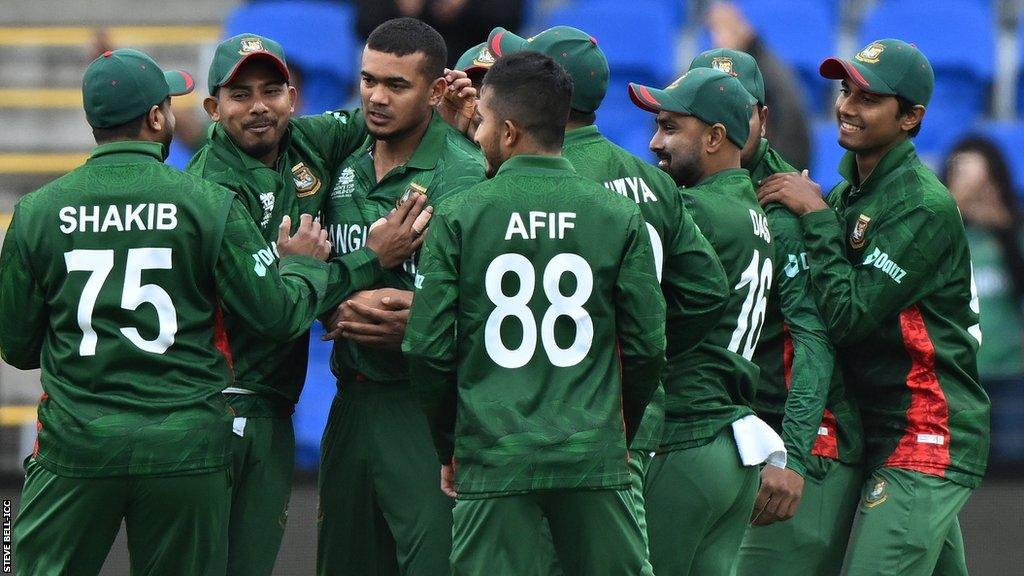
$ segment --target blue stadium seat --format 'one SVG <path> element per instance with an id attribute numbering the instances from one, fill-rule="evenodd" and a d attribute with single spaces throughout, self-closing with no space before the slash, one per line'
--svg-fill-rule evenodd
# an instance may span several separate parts
<path id="1" fill-rule="evenodd" d="M 346 101 L 355 81 L 358 62 L 358 42 L 354 28 L 354 10 L 352 6 L 340 2 L 309 0 L 275 0 L 240 5 L 225 18 L 224 36 L 228 37 L 245 32 L 260 34 L 278 41 L 284 48 L 289 64 L 299 67 L 303 72 L 301 92 L 304 113 L 315 113 L 339 107 Z"/>
<path id="2" fill-rule="evenodd" d="M 995 72 L 995 17 L 990 3 L 983 3 L 976 0 L 945 0 L 939 3 L 928 0 L 884 0 L 866 15 L 860 35 L 860 45 L 882 38 L 898 38 L 916 45 L 928 58 L 935 72 L 936 80 L 935 90 L 924 121 L 923 129 L 917 139 L 917 145 L 922 154 L 936 156 L 953 140 L 957 139 L 972 122 L 985 112 L 988 90 Z"/>
<path id="3" fill-rule="evenodd" d="M 837 22 L 837 9 L 832 3 L 819 0 L 789 0 L 782 2 L 771 0 L 742 0 L 736 3 L 755 28 L 762 39 L 775 55 L 791 66 L 803 86 L 804 100 L 812 112 L 823 112 L 829 108 L 830 84 L 819 75 L 818 70 L 821 60 L 835 53 Z"/>
<path id="4" fill-rule="evenodd" d="M 567 25 L 581 29 L 594 37 L 608 58 L 611 75 L 607 96 L 597 114 L 597 124 L 605 136 L 631 152 L 645 158 L 651 158 L 647 145 L 653 132 L 652 115 L 634 106 L 629 99 L 627 92 L 627 82 L 636 82 L 656 86 L 665 86 L 675 79 L 677 72 L 675 60 L 677 30 L 673 3 L 662 0 L 632 0 L 626 10 L 620 0 L 591 0 L 567 5 L 548 13 L 544 27 Z"/>
<path id="5" fill-rule="evenodd" d="M 827 194 L 833 186 L 839 183 L 842 179 L 838 172 L 839 163 L 845 151 L 838 143 L 838 128 L 835 120 L 816 120 L 812 126 L 812 161 L 809 171 L 811 179 L 821 184 L 823 194 Z"/>

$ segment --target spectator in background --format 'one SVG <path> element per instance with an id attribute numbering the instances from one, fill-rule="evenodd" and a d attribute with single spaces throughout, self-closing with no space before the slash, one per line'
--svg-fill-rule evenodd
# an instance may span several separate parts
<path id="1" fill-rule="evenodd" d="M 808 167 L 810 162 L 810 137 L 803 99 L 799 91 L 799 85 L 791 69 L 774 55 L 757 35 L 755 30 L 736 6 L 727 2 L 715 4 L 708 9 L 706 21 L 714 47 L 739 50 L 750 54 L 757 62 L 764 76 L 767 99 L 771 109 L 772 119 L 767 128 L 767 137 L 773 147 L 797 169 L 801 170 Z"/>
<path id="2" fill-rule="evenodd" d="M 493 28 L 501 26 L 515 31 L 522 23 L 524 14 L 523 0 L 354 0 L 357 14 L 356 29 L 361 39 L 365 40 L 371 31 L 384 21 L 401 16 L 418 18 L 434 27 L 446 41 L 448 52 L 448 66 L 453 67 L 458 56 L 485 39 Z"/>
<path id="3" fill-rule="evenodd" d="M 1010 170 L 1002 153 L 990 140 L 979 136 L 968 136 L 957 144 L 948 155 L 943 168 L 943 180 L 956 200 L 963 217 L 972 258 L 975 282 L 981 310 L 980 320 L 983 337 L 978 356 L 978 368 L 981 382 L 992 399 L 992 454 L 1003 459 L 1024 459 L 1024 426 L 1021 422 L 1024 400 L 1021 387 L 1024 377 L 1024 263 L 1021 229 L 1024 222 L 1010 178 Z"/>

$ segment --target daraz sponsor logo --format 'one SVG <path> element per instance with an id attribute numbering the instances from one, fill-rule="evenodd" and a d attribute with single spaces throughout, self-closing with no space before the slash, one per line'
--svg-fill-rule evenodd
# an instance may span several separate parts
<path id="1" fill-rule="evenodd" d="M 863 265 L 867 266 L 871 265 L 887 274 L 899 285 L 906 274 L 906 271 L 890 259 L 888 255 L 876 247 L 873 252 L 866 256 Z"/>

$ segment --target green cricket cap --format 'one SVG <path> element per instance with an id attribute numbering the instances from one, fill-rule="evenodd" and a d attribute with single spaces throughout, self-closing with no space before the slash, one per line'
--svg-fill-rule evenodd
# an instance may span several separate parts
<path id="1" fill-rule="evenodd" d="M 495 58 L 488 48 L 487 43 L 483 42 L 467 50 L 459 59 L 456 64 L 455 69 L 460 70 L 469 74 L 475 72 L 485 71 L 491 67 L 495 62 Z"/>
<path id="2" fill-rule="evenodd" d="M 82 90 L 84 108 L 89 125 L 95 128 L 109 128 L 121 125 L 148 112 L 153 106 L 162 103 L 167 97 L 188 94 L 194 89 L 194 81 L 190 75 L 180 70 L 162 70 L 151 57 L 140 51 L 132 49 L 118 49 L 113 51 L 106 51 L 89 65 L 83 77 Z"/>
<path id="3" fill-rule="evenodd" d="M 597 111 L 606 93 L 609 79 L 609 69 L 607 60 L 596 39 L 581 30 L 566 26 L 555 26 L 529 38 L 523 38 L 501 27 L 492 30 L 488 38 L 488 46 L 492 54 L 498 58 L 504 55 L 525 51 L 537 51 L 549 56 L 561 65 L 570 75 L 575 83 L 571 100 L 571 108 L 586 113 Z"/>
<path id="4" fill-rule="evenodd" d="M 746 90 L 762 105 L 766 104 L 764 79 L 755 59 L 748 53 L 732 49 L 718 48 L 706 51 L 700 54 L 690 63 L 689 70 L 696 68 L 711 68 L 720 70 L 737 78 Z"/>
<path id="5" fill-rule="evenodd" d="M 251 33 L 243 33 L 224 40 L 217 46 L 208 76 L 208 85 L 211 96 L 221 86 L 230 82 L 241 68 L 243 64 L 253 58 L 262 58 L 272 63 L 284 77 L 287 81 L 290 77 L 283 49 L 280 44 L 271 39 Z"/>
<path id="6" fill-rule="evenodd" d="M 865 91 L 883 95 L 899 95 L 914 104 L 928 106 L 934 87 L 934 72 L 929 62 L 922 52 L 914 46 L 898 39 L 884 39 L 872 42 L 866 46 L 850 60 L 834 57 L 827 58 L 820 64 L 819 73 L 825 78 L 838 80 L 847 79 Z"/>
<path id="7" fill-rule="evenodd" d="M 725 127 L 727 138 L 742 150 L 749 135 L 749 123 L 756 100 L 743 86 L 737 78 L 720 70 L 698 67 L 691 70 L 664 89 L 657 89 L 633 83 L 628 84 L 629 94 L 634 104 L 647 111 L 657 113 L 663 110 L 693 116 L 710 125 L 721 124 Z"/>

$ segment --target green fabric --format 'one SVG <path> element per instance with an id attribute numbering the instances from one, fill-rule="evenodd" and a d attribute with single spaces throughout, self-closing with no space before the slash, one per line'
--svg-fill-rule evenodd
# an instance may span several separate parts
<path id="1" fill-rule="evenodd" d="M 214 95 L 220 86 L 229 82 L 238 71 L 243 63 L 253 57 L 266 59 L 272 62 L 278 69 L 286 80 L 290 77 L 282 46 L 277 42 L 266 37 L 248 33 L 243 33 L 224 40 L 217 45 L 209 71 L 208 78 L 208 87 L 210 94 Z"/>
<path id="2" fill-rule="evenodd" d="M 764 526 L 747 526 L 734 576 L 775 576 L 783 565 L 787 573 L 803 576 L 835 576 L 840 574 L 863 481 L 863 472 L 859 466 L 852 466 L 830 459 L 814 457 L 809 461 L 802 495 L 794 518 Z"/>
<path id="3" fill-rule="evenodd" d="M 453 576 L 476 576 L 484 574 L 517 575 L 528 576 L 535 573 L 537 548 L 550 545 L 542 541 L 543 526 L 546 519 L 562 572 L 568 576 L 623 575 L 654 576 L 644 561 L 644 543 L 641 529 L 633 515 L 634 502 L 628 489 L 618 490 L 554 490 L 476 500 L 458 500 L 454 512 L 454 532 L 451 559 Z"/>
<path id="4" fill-rule="evenodd" d="M 434 454 L 426 421 L 408 386 L 394 383 L 361 382 L 356 385 L 340 389 L 332 404 L 321 447 L 318 518 L 317 559 L 317 576 L 395 576 L 402 575 L 447 576 L 450 572 L 448 557 L 451 551 L 453 501 L 439 490 L 439 466 Z"/>
<path id="5" fill-rule="evenodd" d="M 326 183 L 337 168 L 366 138 L 365 123 L 359 110 L 352 112 L 338 111 L 291 119 L 275 167 L 268 167 L 239 149 L 219 123 L 211 127 L 208 140 L 191 161 L 186 171 L 232 190 L 256 223 L 263 237 L 275 251 L 278 228 L 284 216 L 289 216 L 294 230 L 298 226 L 301 214 L 319 215 L 328 196 Z M 246 326 L 242 319 L 229 315 L 224 318 L 227 337 L 234 360 L 234 387 L 252 391 L 274 402 L 296 403 L 305 381 L 309 341 L 308 331 L 287 343 L 268 341 Z M 337 301 L 380 280 L 383 273 L 375 254 L 367 247 L 331 260 L 326 301 Z"/>
<path id="6" fill-rule="evenodd" d="M 19 513 L 13 527 L 13 573 L 25 575 L 70 574 L 92 576 L 98 575 L 123 522 L 125 526 L 132 574 L 140 576 L 223 575 L 226 566 L 230 473 L 223 470 L 195 474 L 145 477 L 73 478 L 56 475 L 31 458 L 27 463 Z"/>
<path id="7" fill-rule="evenodd" d="M 761 370 L 757 393 L 752 405 L 756 413 L 781 435 L 787 449 L 787 466 L 804 476 L 805 463 L 814 455 L 838 459 L 846 463 L 858 463 L 862 457 L 863 437 L 855 407 L 838 374 L 833 375 L 834 352 L 811 292 L 806 253 L 799 219 L 779 203 L 765 207 L 775 250 L 775 277 L 759 342 L 753 358 Z M 751 180 L 755 185 L 772 174 L 797 171 L 769 147 L 766 139 L 761 139 L 759 150 L 752 160 Z"/>
<path id="8" fill-rule="evenodd" d="M 468 73 L 475 72 L 484 72 L 494 64 L 495 59 L 488 48 L 486 41 L 479 44 L 468 49 L 458 60 L 454 68 Z"/>
<path id="9" fill-rule="evenodd" d="M 929 61 L 916 46 L 897 39 L 883 39 L 869 43 L 850 60 L 833 57 L 823 61 L 820 67 L 820 74 L 825 78 L 839 80 L 848 79 L 868 92 L 885 95 L 900 95 L 912 103 L 924 106 L 928 106 L 934 87 L 934 73 Z"/>
<path id="10" fill-rule="evenodd" d="M 1006 268 L 1002 248 L 993 232 L 977 226 L 967 226 L 966 230 L 981 311 L 980 320 L 981 331 L 984 335 L 984 345 L 980 347 L 978 354 L 978 371 L 982 381 L 1017 377 L 1024 373 L 1024 354 L 1021 347 L 1024 342 L 1024 320 L 1022 316 L 1021 301 L 1015 297 L 1011 276 Z"/>
<path id="11" fill-rule="evenodd" d="M 567 131 L 562 153 L 580 176 L 592 180 L 638 204 L 649 234 L 666 305 L 667 362 L 671 363 L 698 344 L 705 334 L 718 323 L 729 297 L 729 288 L 725 274 L 716 254 L 683 206 L 674 183 L 667 174 L 623 149 L 602 136 L 596 126 L 591 125 Z M 630 448 L 645 451 L 653 451 L 659 449 L 664 418 L 664 388 L 658 387 Z"/>
<path id="12" fill-rule="evenodd" d="M 147 113 L 155 105 L 159 105 L 169 96 L 177 96 L 192 92 L 195 83 L 188 74 L 178 70 L 164 71 L 146 54 L 137 50 L 124 48 L 105 52 L 91 63 L 84 74 L 82 86 L 84 111 L 89 125 L 96 128 L 109 128 L 122 125 Z"/>
<path id="13" fill-rule="evenodd" d="M 725 128 L 727 138 L 742 150 L 749 135 L 749 127 L 756 100 L 735 77 L 723 71 L 711 68 L 693 68 L 663 90 L 633 83 L 628 84 L 629 95 L 637 106 L 650 112 L 657 113 L 663 110 L 696 117 L 708 125 L 721 124 Z"/>
<path id="14" fill-rule="evenodd" d="M 755 500 L 758 487 L 758 467 L 741 465 L 731 430 L 727 429 L 720 432 L 713 441 L 702 446 L 655 455 L 649 469 L 645 484 L 645 501 L 651 563 L 657 576 L 728 575 L 733 568 Z"/>
<path id="15" fill-rule="evenodd" d="M 637 205 L 577 175 L 568 161 L 561 157 L 518 155 L 504 162 L 495 177 L 444 203 L 435 216 L 422 254 L 420 287 L 413 303 L 403 348 L 410 363 L 413 386 L 427 414 L 441 462 L 458 461 L 457 490 L 464 499 L 556 488 L 620 488 L 627 487 L 626 444 L 636 431 L 664 364 L 665 307 L 658 284 L 650 245 Z"/>
<path id="16" fill-rule="evenodd" d="M 629 462 L 630 474 L 630 491 L 634 506 L 633 513 L 635 517 L 643 538 L 645 568 L 653 572 L 653 568 L 650 564 L 649 539 L 647 527 L 644 489 L 648 472 L 655 453 L 635 449 L 631 449 Z"/>
<path id="17" fill-rule="evenodd" d="M 289 417 L 237 417 L 234 423 L 235 433 L 232 437 L 232 487 L 230 517 L 228 528 L 228 553 L 227 576 L 268 576 L 272 573 L 288 519 L 288 505 L 291 493 L 294 465 L 295 439 L 292 421 Z"/>
<path id="18" fill-rule="evenodd" d="M 874 471 L 863 486 L 863 493 L 857 516 L 857 527 L 850 542 L 850 549 L 845 564 L 845 574 L 849 576 L 872 576 L 880 574 L 898 574 L 902 576 L 967 575 L 962 536 L 957 516 L 973 490 L 954 481 L 908 470 L 892 468 L 881 468 Z"/>
<path id="19" fill-rule="evenodd" d="M 573 78 L 573 89 L 571 99 L 571 108 L 586 113 L 597 111 L 605 96 L 609 81 L 609 67 L 605 55 L 595 39 L 584 31 L 568 26 L 556 26 L 541 32 L 530 38 L 523 38 L 501 27 L 494 28 L 489 34 L 488 45 L 491 53 L 497 57 L 525 51 L 536 51 L 544 54 L 558 62 Z"/>
<path id="20" fill-rule="evenodd" d="M 701 53 L 691 61 L 688 70 L 696 68 L 710 68 L 717 69 L 737 77 L 745 89 L 762 105 L 766 104 L 764 79 L 756 61 L 752 56 L 742 51 L 724 48 L 715 48 Z"/>
<path id="21" fill-rule="evenodd" d="M 837 351 L 845 383 L 855 396 L 863 422 L 868 467 L 893 466 L 945 477 L 970 487 L 978 486 L 987 464 L 989 437 L 989 400 L 978 381 L 976 358 L 981 336 L 967 241 L 957 206 L 947 190 L 919 160 L 909 139 L 890 150 L 858 188 L 854 154 L 846 153 L 839 168 L 845 180 L 827 197 L 830 207 L 801 217 L 815 299 Z"/>
<path id="22" fill-rule="evenodd" d="M 347 158 L 335 174 L 329 198 L 324 208 L 326 221 L 336 257 L 355 252 L 364 246 L 369 225 L 387 215 L 406 191 L 419 187 L 425 189 L 431 205 L 436 208 L 444 199 L 458 194 L 484 179 L 483 159 L 479 151 L 472 152 L 460 141 L 465 138 L 435 114 L 418 148 L 406 164 L 398 166 L 377 182 L 372 155 L 373 138 L 367 138 L 352 155 Z M 343 340 L 337 340 L 334 345 L 331 366 L 340 387 L 351 385 L 359 378 L 380 381 L 402 382 L 408 380 L 408 367 L 401 352 L 365 347 Z M 418 252 L 400 267 L 384 271 L 370 288 L 387 287 L 408 290 L 414 290 L 414 280 L 420 257 Z M 324 302 L 324 311 L 334 309 L 344 298 L 339 292 L 329 293 Z"/>
<path id="23" fill-rule="evenodd" d="M 44 394 L 38 410 L 39 430 L 36 456 L 41 465 L 62 476 L 109 476 L 157 474 L 219 469 L 228 463 L 231 415 L 220 391 L 231 382 L 228 360 L 215 345 L 224 341 L 219 311 L 241 318 L 267 341 L 292 339 L 303 333 L 314 318 L 327 280 L 326 264 L 307 257 L 288 257 L 275 267 L 273 253 L 229 191 L 160 163 L 161 146 L 156 143 L 130 142 L 99 146 L 85 165 L 19 200 L 0 255 L 0 317 L 19 317 L 19 322 L 0 323 L 0 351 L 7 362 L 25 369 L 41 367 Z"/>
<path id="24" fill-rule="evenodd" d="M 663 375 L 666 394 L 666 420 L 661 450 L 679 450 L 707 443 L 732 422 L 753 412 L 750 406 L 755 394 L 759 369 L 751 360 L 759 335 L 768 294 L 771 288 L 773 249 L 762 209 L 758 204 L 746 169 L 731 169 L 712 175 L 691 188 L 681 190 L 684 203 L 697 225 L 715 250 L 727 274 L 728 286 L 732 287 L 724 313 L 700 344 L 670 361 Z"/>

